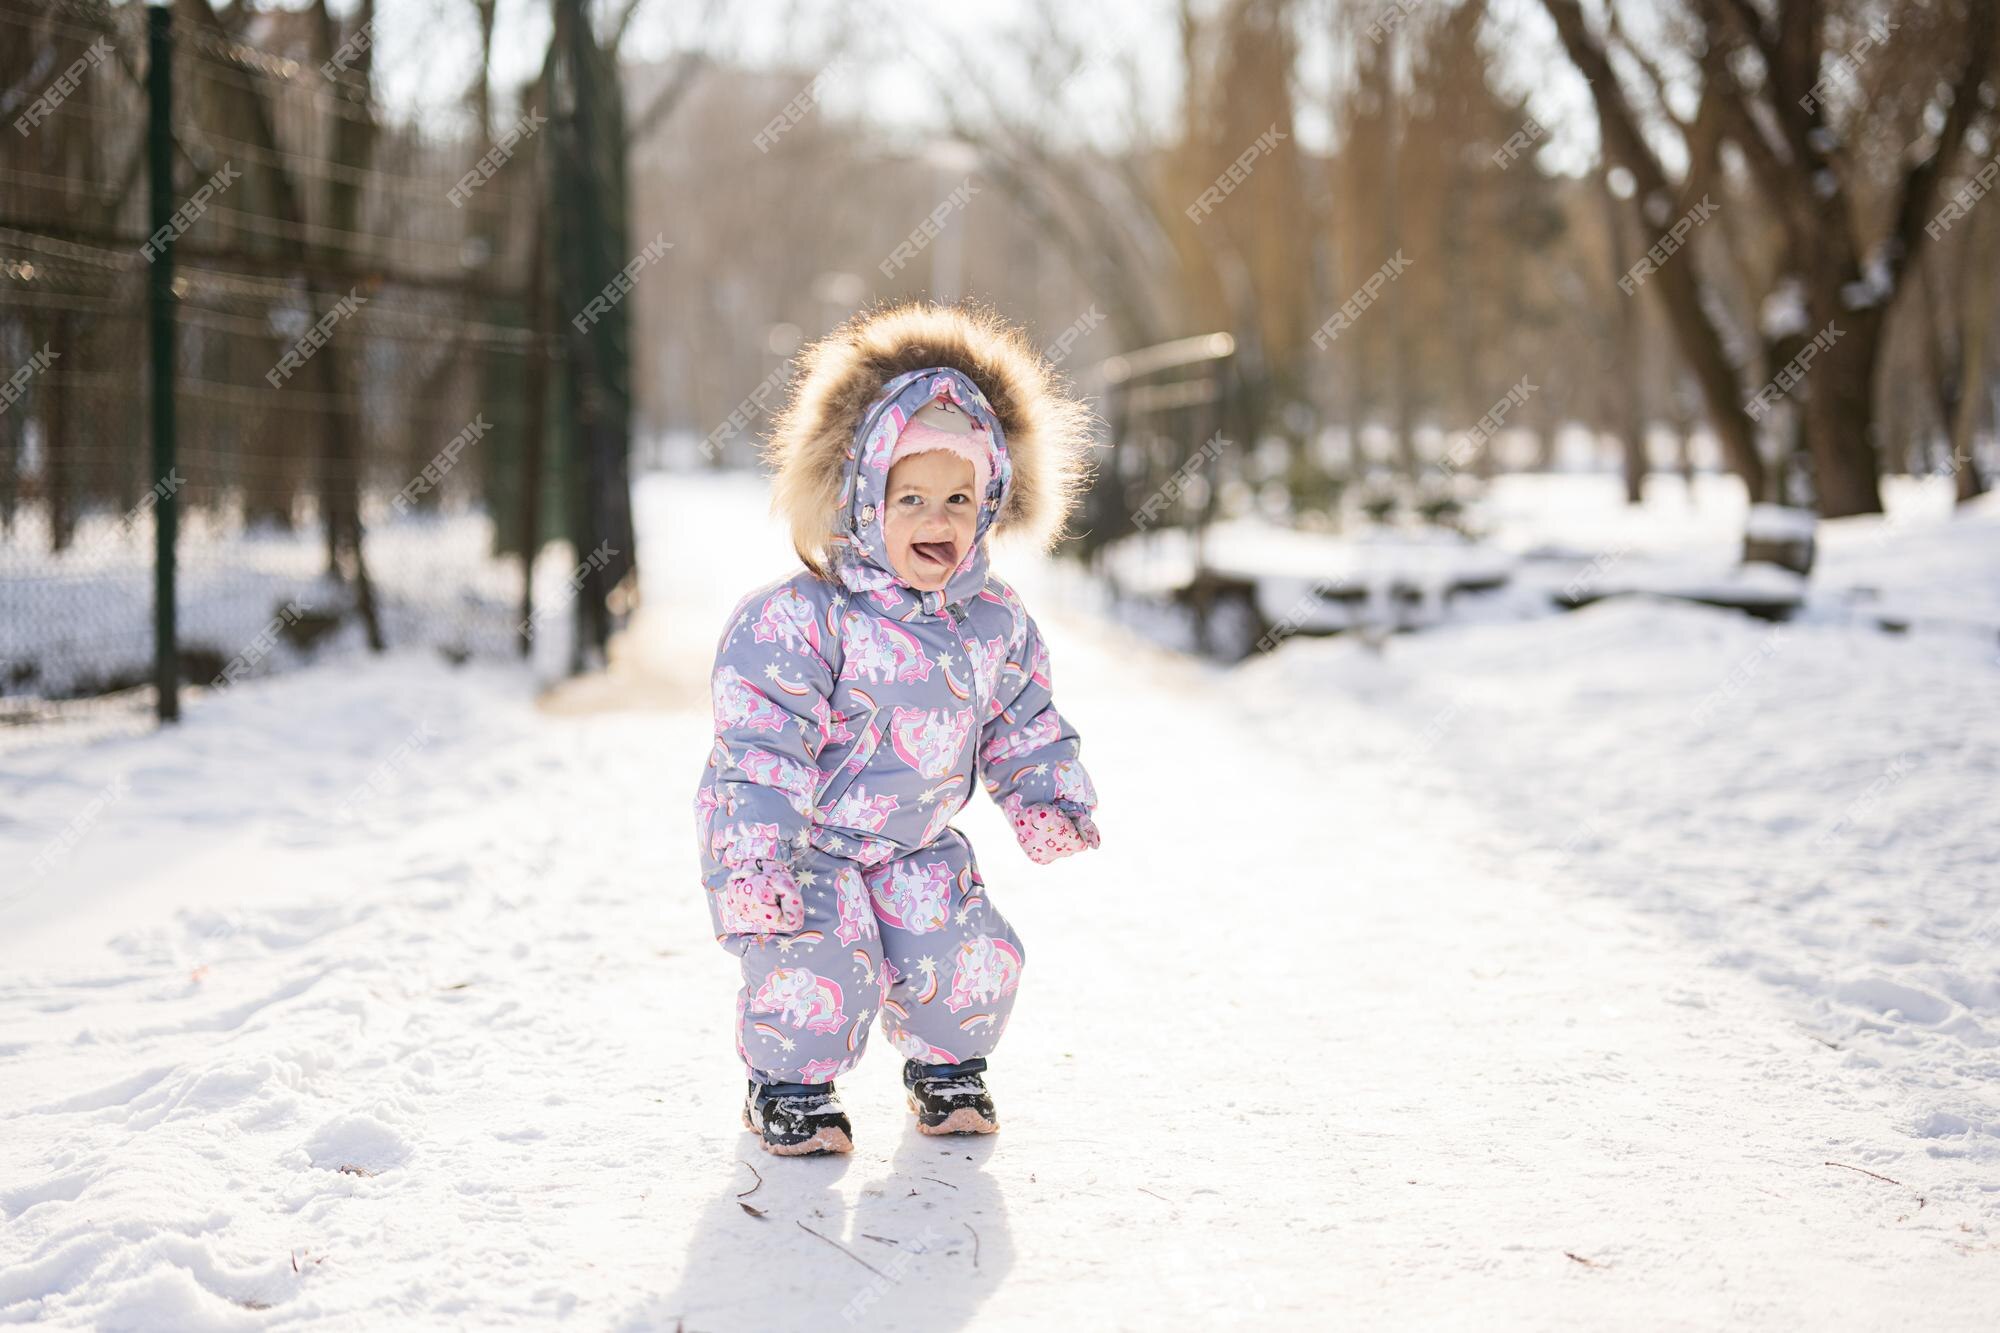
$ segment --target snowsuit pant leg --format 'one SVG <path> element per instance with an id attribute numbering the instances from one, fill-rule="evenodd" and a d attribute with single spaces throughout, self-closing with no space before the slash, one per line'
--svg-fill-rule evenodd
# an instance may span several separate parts
<path id="1" fill-rule="evenodd" d="M 710 894 L 710 913 L 721 943 L 740 957 L 743 981 L 736 1000 L 736 1048 L 752 1080 L 761 1083 L 825 1083 L 849 1071 L 864 1054 L 871 1020 L 881 1005 L 886 985 L 879 932 L 858 866 L 811 849 L 798 862 L 805 913 L 802 930 L 788 934 L 730 934 L 722 931 L 717 896 Z"/>
<path id="2" fill-rule="evenodd" d="M 885 1035 L 904 1057 L 928 1064 L 950 1064 L 990 1054 L 997 1045 L 1011 1013 L 1025 957 L 1019 937 L 990 901 L 968 839 L 949 827 L 930 845 L 863 873 L 881 932 L 883 970 L 891 982 L 880 1004 Z"/>

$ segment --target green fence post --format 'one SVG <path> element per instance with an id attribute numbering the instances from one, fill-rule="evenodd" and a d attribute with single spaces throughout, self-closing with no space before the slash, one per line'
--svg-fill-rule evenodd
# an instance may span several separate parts
<path id="1" fill-rule="evenodd" d="M 157 716 L 162 723 L 179 719 L 176 600 L 177 485 L 174 478 L 177 451 L 175 409 L 176 348 L 174 300 L 174 243 L 170 229 L 152 263 L 149 279 L 149 313 L 151 356 L 151 418 L 153 473 L 159 494 L 155 507 L 154 651 Z M 171 80 L 172 54 L 171 9 L 163 3 L 148 8 L 148 137 L 150 234 L 157 237 L 171 227 L 175 204 L 172 185 Z"/>

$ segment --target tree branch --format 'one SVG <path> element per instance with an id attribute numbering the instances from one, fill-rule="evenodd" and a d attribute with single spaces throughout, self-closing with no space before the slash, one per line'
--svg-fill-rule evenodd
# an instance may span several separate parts
<path id="1" fill-rule="evenodd" d="M 682 53 L 664 85 L 648 104 L 632 119 L 628 132 L 628 142 L 634 146 L 647 137 L 669 118 L 678 104 L 691 89 L 710 61 L 705 52 L 694 51 Z"/>
<path id="2" fill-rule="evenodd" d="M 1765 30 L 1763 17 L 1748 0 L 1717 0 L 1709 6 L 1711 13 L 1719 12 L 1758 53 L 1767 71 L 1773 69 L 1777 62 L 1775 47 Z"/>
<path id="3" fill-rule="evenodd" d="M 646 0 L 627 0 L 625 7 L 615 22 L 604 46 L 608 53 L 615 57 L 629 26 Z"/>
<path id="4" fill-rule="evenodd" d="M 1731 468 L 1738 473 L 1753 501 L 1762 499 L 1765 483 L 1763 463 L 1757 452 L 1754 432 L 1740 401 L 1741 387 L 1725 352 L 1725 341 L 1705 303 L 1692 268 L 1693 255 L 1681 255 L 1658 266 L 1649 283 L 1660 299 L 1684 360 L 1701 388 L 1707 412 Z M 1639 130 L 1628 101 L 1605 52 L 1591 32 L 1577 0 L 1542 0 L 1568 57 L 1589 84 L 1605 151 L 1633 173 L 1637 187 L 1633 201 L 1650 227 L 1659 223 L 1647 217 L 1646 201 L 1670 199 L 1676 195 L 1659 160 Z"/>
<path id="5" fill-rule="evenodd" d="M 1825 164 L 1808 131 L 1810 127 L 1787 113 L 1787 107 L 1798 110 L 1787 91 L 1777 51 L 1763 33 L 1747 0 L 1703 0 L 1709 47 L 1724 58 L 1705 63 L 1726 77 L 1726 84 L 1741 105 L 1741 119 L 1769 142 L 1770 129 L 1775 128 L 1780 141 L 1769 144 L 1773 158 L 1793 181 L 1793 189 L 1811 191 L 1813 174 Z M 1759 55 L 1766 97 L 1761 98 L 1747 90 L 1726 58 L 1731 46 L 1748 45 Z"/>
<path id="6" fill-rule="evenodd" d="M 1631 58 L 1646 77 L 1652 99 L 1663 117 L 1675 126 L 1684 139 L 1692 139 L 1693 127 L 1674 114 L 1666 95 L 1666 79 L 1656 63 L 1644 54 L 1630 38 L 1619 19 L 1616 7 L 1608 9 L 1607 36 L 1612 44 Z"/>
<path id="7" fill-rule="evenodd" d="M 1929 242 L 1925 224 L 1936 208 L 1943 178 L 1961 149 L 1969 127 L 1981 109 L 1980 88 L 1987 76 L 1993 72 L 1996 52 L 1996 22 L 1992 7 L 1982 2 L 1968 5 L 1965 64 L 1954 87 L 1952 104 L 1931 152 L 1910 168 L 1900 185 L 1892 224 L 1878 252 L 1892 292 Z"/>

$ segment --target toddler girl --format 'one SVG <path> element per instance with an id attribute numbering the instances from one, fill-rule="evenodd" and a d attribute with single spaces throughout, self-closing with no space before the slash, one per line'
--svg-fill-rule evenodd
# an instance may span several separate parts
<path id="1" fill-rule="evenodd" d="M 992 1133 L 998 1121 L 981 1074 L 1006 1025 L 1025 958 L 1020 939 L 994 906 L 967 839 L 949 824 L 978 779 L 1006 812 L 1026 853 L 1039 864 L 1098 845 L 1094 790 L 1078 759 L 1079 737 L 1053 707 L 1047 649 L 1017 594 L 988 569 L 988 530 L 1054 538 L 1071 504 L 1088 438 L 1088 412 L 1063 394 L 1024 335 L 987 312 L 911 304 L 854 320 L 813 346 L 766 452 L 774 470 L 774 509 L 788 520 L 804 570 L 741 601 L 720 638 L 711 686 L 716 737 L 694 805 L 704 877 L 717 938 L 742 960 L 735 1043 L 750 1076 L 743 1121 L 773 1154 L 851 1152 L 851 1129 L 832 1084 L 862 1057 L 873 1017 L 905 1061 L 903 1078 L 920 1132 Z"/>

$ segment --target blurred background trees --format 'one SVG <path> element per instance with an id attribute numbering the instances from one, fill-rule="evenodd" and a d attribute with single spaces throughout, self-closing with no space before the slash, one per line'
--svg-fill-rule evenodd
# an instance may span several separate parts
<path id="1" fill-rule="evenodd" d="M 1497 474 L 1556 469 L 1617 475 L 1629 500 L 1692 481 L 1835 516 L 1880 512 L 1886 475 L 1946 476 L 1960 500 L 1983 493 L 1994 470 L 1995 336 L 2000 20 L 1985 0 L 1114 0 L 1089 6 L 1022 0 L 942 13 L 883 0 L 431 0 L 173 0 L 185 61 L 173 148 L 184 191 L 231 161 L 244 175 L 186 234 L 185 427 L 207 465 L 184 499 L 253 530 L 310 531 L 326 577 L 375 624 L 366 536 L 394 525 L 385 501 L 481 412 L 493 431 L 450 484 L 415 496 L 419 515 L 462 504 L 485 515 L 489 554 L 516 560 L 552 537 L 619 552 L 582 575 L 600 643 L 632 571 L 631 466 L 746 466 L 799 346 L 872 304 L 907 298 L 986 300 L 1026 326 L 1085 392 L 1107 400 L 1107 359 L 1198 335 L 1229 335 L 1224 509 L 1312 527 L 1397 508 L 1443 514 Z M 93 513 L 116 519 L 145 495 L 143 381 L 133 357 L 143 273 L 143 8 L 126 0 L 0 0 L 0 380 L 15 375 L 44 343 L 67 349 L 0 411 L 0 532 L 59 554 Z M 267 394 L 261 372 L 351 291 L 374 294 L 366 330 Z M 571 318 L 656 236 L 672 244 L 603 319 L 573 331 Z M 490 180 L 446 204 L 446 189 L 498 155 Z M 66 106 L 37 111 L 80 60 L 83 71 Z"/>
<path id="2" fill-rule="evenodd" d="M 1065 366 L 1082 379 L 1106 353 L 1216 330 L 1235 337 L 1246 432 L 1302 498 L 1379 474 L 1416 481 L 1519 380 L 1536 388 L 1495 439 L 1480 441 L 1467 472 L 1562 466 L 1618 470 L 1636 501 L 1652 473 L 1733 473 L 1751 499 L 1802 504 L 1829 516 L 1880 511 L 1883 473 L 1949 472 L 1962 497 L 1981 493 L 1990 468 L 1994 221 L 1977 205 L 1940 229 L 1937 217 L 1994 156 L 1995 48 L 1991 8 L 1961 0 L 1562 0 L 1371 3 L 1360 0 L 1167 0 L 1084 14 L 1024 4 L 996 22 L 1004 40 L 928 32 L 907 61 L 858 8 L 783 65 L 735 66 L 727 5 L 673 123 L 635 148 L 640 235 L 660 224 L 689 241 L 670 279 L 641 294 L 640 410 L 654 439 L 703 436 L 805 339 L 870 301 L 917 295 L 986 298 L 1051 339 L 1093 307 L 1104 316 Z M 885 279 L 876 263 L 964 178 L 981 187 L 922 260 Z M 925 79 L 933 118 L 881 119 L 857 89 L 872 68 Z M 766 154 L 748 140 L 831 63 L 831 91 Z M 1311 335 L 1398 252 L 1409 263 L 1325 349 Z M 635 87 L 674 80 L 678 57 L 634 74 Z M 1232 171 L 1232 163 L 1272 130 L 1277 146 Z M 1187 208 L 1220 182 L 1224 197 L 1191 217 Z"/>

